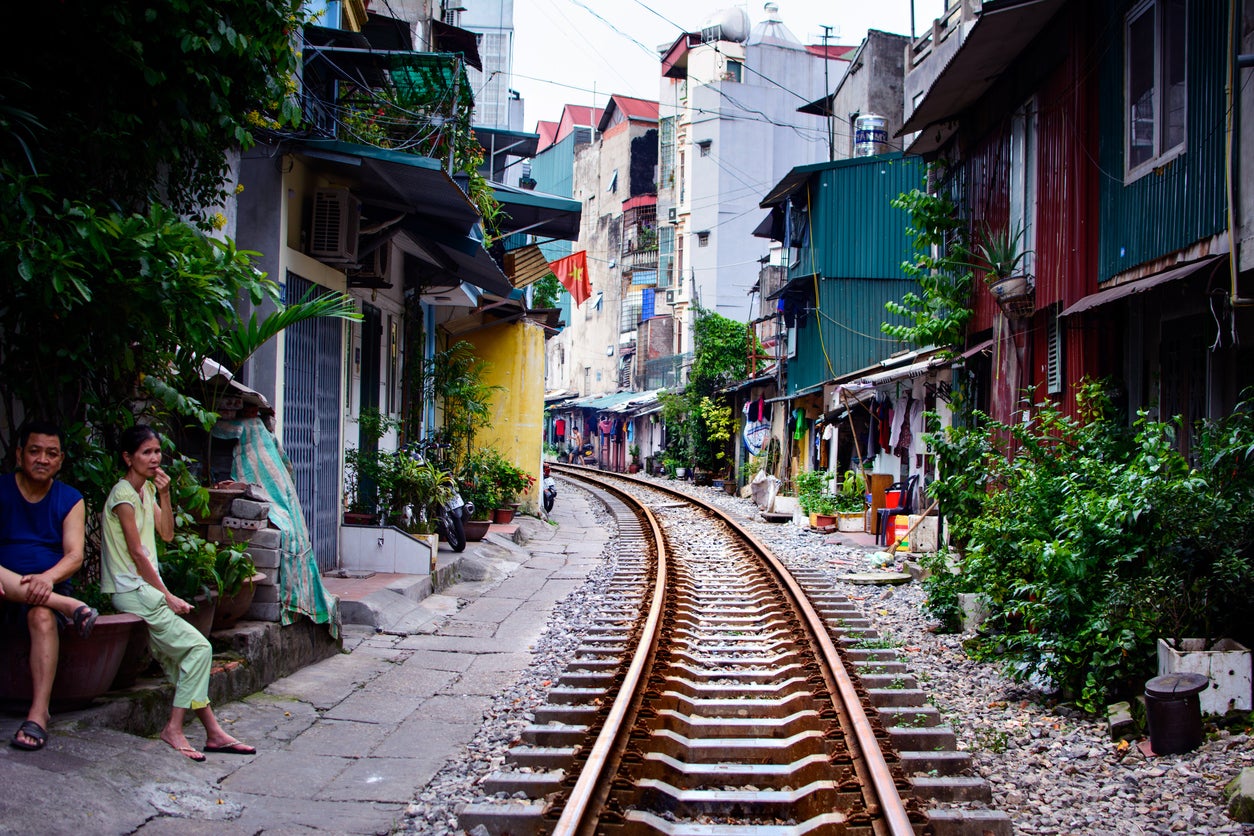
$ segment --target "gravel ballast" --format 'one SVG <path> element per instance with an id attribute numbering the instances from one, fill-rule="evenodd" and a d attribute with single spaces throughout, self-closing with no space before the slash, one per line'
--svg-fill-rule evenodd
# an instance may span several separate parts
<path id="1" fill-rule="evenodd" d="M 1254 765 L 1254 751 L 1249 734 L 1212 729 L 1199 749 L 1186 754 L 1147 757 L 1137 745 L 1120 745 L 1110 739 L 1105 720 L 1084 715 L 1027 686 L 1007 679 L 992 665 L 968 660 L 962 646 L 963 635 L 935 633 L 936 624 L 924 613 L 921 585 L 857 586 L 840 581 L 838 575 L 870 567 L 864 550 L 793 524 L 766 524 L 750 501 L 684 482 L 666 481 L 666 487 L 678 487 L 725 510 L 772 549 L 789 566 L 821 570 L 838 590 L 860 604 L 879 632 L 900 642 L 899 652 L 958 739 L 960 748 L 971 751 L 975 768 L 993 787 L 992 807 L 1008 813 L 1018 834 L 1254 834 L 1254 826 L 1233 822 L 1226 814 L 1222 788 L 1245 767 Z M 577 647 L 611 573 L 615 542 L 611 540 L 605 555 L 606 563 L 578 590 L 558 605 L 546 632 L 534 650 L 533 662 L 514 687 L 499 696 L 463 757 L 447 763 L 411 804 L 405 826 L 407 833 L 457 834 L 456 808 L 469 801 L 482 799 L 478 783 L 505 763 L 505 755 Z"/>

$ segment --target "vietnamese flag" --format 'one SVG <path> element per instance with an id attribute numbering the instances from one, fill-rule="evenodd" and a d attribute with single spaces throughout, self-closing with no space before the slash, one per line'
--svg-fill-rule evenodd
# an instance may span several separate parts
<path id="1" fill-rule="evenodd" d="M 577 307 L 591 296 L 591 284 L 588 276 L 586 251 L 581 251 L 550 263 L 550 267 L 558 280 L 570 292 Z"/>

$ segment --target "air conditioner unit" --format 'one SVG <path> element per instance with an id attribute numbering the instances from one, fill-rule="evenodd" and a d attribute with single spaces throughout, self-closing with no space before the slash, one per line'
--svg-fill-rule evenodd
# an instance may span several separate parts
<path id="1" fill-rule="evenodd" d="M 675 290 L 666 290 L 666 304 L 674 306 L 675 301 Z"/>
<path id="2" fill-rule="evenodd" d="M 669 207 L 667 211 L 667 217 L 669 222 L 674 223 L 677 221 L 677 207 Z"/>
<path id="3" fill-rule="evenodd" d="M 309 243 L 309 254 L 323 262 L 350 263 L 357 261 L 360 214 L 360 203 L 348 189 L 338 188 L 319 189 L 315 192 Z"/>
<path id="4" fill-rule="evenodd" d="M 350 286 L 383 289 L 402 283 L 403 278 L 402 274 L 404 255 L 396 246 L 389 241 L 375 248 L 363 257 L 361 265 L 355 270 L 350 270 L 348 276 Z"/>

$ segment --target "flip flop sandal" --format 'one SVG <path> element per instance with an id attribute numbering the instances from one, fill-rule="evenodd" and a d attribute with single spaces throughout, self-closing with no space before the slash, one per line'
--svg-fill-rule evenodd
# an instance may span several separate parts
<path id="1" fill-rule="evenodd" d="M 73 616 L 75 628 L 80 638 L 86 639 L 90 634 L 98 617 L 98 613 L 96 609 L 84 605 L 76 609 Z"/>
<path id="2" fill-rule="evenodd" d="M 48 735 L 45 729 L 34 721 L 27 720 L 22 723 L 11 741 L 13 747 L 21 750 L 34 751 L 42 749 L 47 743 Z M 18 737 L 19 732 L 36 741 L 34 744 L 23 742 Z"/>
<path id="3" fill-rule="evenodd" d="M 251 755 L 256 754 L 257 750 L 253 747 L 238 741 L 232 741 L 228 743 L 220 746 L 206 745 L 202 747 L 204 752 L 211 753 L 221 753 L 241 755 Z"/>
<path id="4" fill-rule="evenodd" d="M 190 746 L 184 747 L 178 747 L 168 743 L 166 744 L 189 760 L 196 762 L 204 762 L 207 757 Z"/>

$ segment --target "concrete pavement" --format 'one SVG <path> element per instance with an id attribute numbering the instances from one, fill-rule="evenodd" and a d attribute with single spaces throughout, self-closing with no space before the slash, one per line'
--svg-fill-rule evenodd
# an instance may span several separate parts
<path id="1" fill-rule="evenodd" d="M 529 665 L 531 644 L 542 634 L 552 606 L 578 587 L 597 564 L 609 534 L 596 522 L 583 495 L 568 490 L 560 494 L 551 525 L 530 519 L 522 524 L 528 540 L 521 546 L 500 538 L 468 546 L 462 580 L 417 604 L 424 614 L 407 613 L 406 630 L 391 634 L 360 626 L 345 626 L 344 653 L 309 666 L 240 701 L 214 706 L 229 732 L 260 749 L 255 756 L 208 754 L 206 763 L 191 763 L 157 739 L 138 737 L 93 724 L 90 710 L 54 717 L 46 750 L 30 753 L 4 746 L 0 753 L 0 833 L 85 834 L 165 834 L 386 833 L 402 823 L 406 807 L 433 775 L 474 737 L 492 700 Z M 12 715 L 0 718 L 0 735 L 8 741 L 21 719 Z M 203 743 L 203 730 L 197 722 L 188 726 L 193 746 Z"/>

